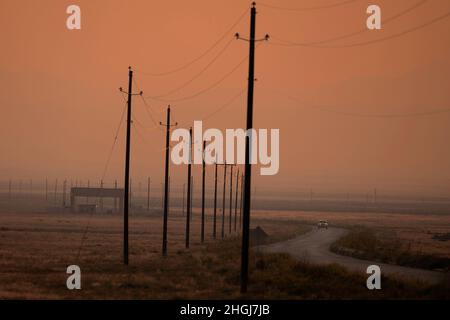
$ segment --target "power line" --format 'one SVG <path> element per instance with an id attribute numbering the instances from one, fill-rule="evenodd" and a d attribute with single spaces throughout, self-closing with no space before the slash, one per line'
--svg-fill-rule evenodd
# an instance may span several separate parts
<path id="1" fill-rule="evenodd" d="M 109 152 L 105 166 L 102 174 L 101 181 L 103 181 L 106 175 L 107 170 L 116 144 L 118 139 L 118 135 L 123 121 L 126 109 L 126 102 L 120 118 L 119 124 L 115 132 L 113 143 Z M 83 232 L 83 233 L 78 250 L 77 255 L 77 260 L 79 260 L 84 243 L 87 237 L 87 234 L 89 231 L 90 226 L 92 217 L 93 216 L 93 212 L 91 212 L 90 216 L 89 216 L 87 224 Z"/>
<path id="2" fill-rule="evenodd" d="M 165 72 L 155 73 L 154 73 L 139 71 L 136 72 L 149 76 L 163 76 L 172 74 L 180 71 L 185 69 L 190 66 L 204 57 L 216 47 L 229 33 L 233 31 L 233 30 L 241 21 L 244 18 L 248 11 L 248 9 L 246 9 L 233 24 L 216 42 L 199 56 L 196 58 L 187 63 L 186 64 L 176 68 Z"/>
<path id="3" fill-rule="evenodd" d="M 202 118 L 203 121 L 208 119 L 212 117 L 218 113 L 222 111 L 233 103 L 235 100 L 243 95 L 247 89 L 245 87 L 244 89 L 234 96 L 227 102 L 223 105 L 218 108 L 217 109 L 206 116 Z"/>
<path id="4" fill-rule="evenodd" d="M 246 55 L 238 64 L 221 78 L 216 82 L 209 86 L 193 94 L 179 98 L 168 99 L 158 98 L 147 97 L 147 98 L 159 101 L 170 102 L 178 102 L 192 99 L 205 93 L 211 90 L 219 85 L 229 77 L 235 72 L 247 61 L 248 57 L 248 55 Z M 256 48 L 260 46 L 258 45 L 257 44 Z"/>
<path id="5" fill-rule="evenodd" d="M 447 18 L 450 16 L 450 12 L 448 12 L 443 15 L 437 17 L 430 21 L 424 23 L 418 26 L 406 30 L 399 33 L 395 34 L 382 38 L 356 43 L 343 45 L 324 45 L 326 46 L 318 45 L 307 45 L 295 44 L 299 46 L 321 48 L 348 48 L 353 47 L 364 46 L 385 41 L 400 37 L 402 36 L 427 27 Z M 272 45 L 287 46 L 285 44 L 279 43 L 275 43 L 271 42 Z M 292 45 L 287 45 L 288 47 Z"/>
<path id="6" fill-rule="evenodd" d="M 246 90 L 246 88 L 240 90 L 237 94 L 231 97 L 227 102 L 220 106 L 210 113 L 200 118 L 200 120 L 204 121 L 208 119 L 209 119 L 225 109 L 229 106 L 240 97 L 243 95 Z M 181 126 L 187 125 L 186 124 L 186 123 L 181 124 Z"/>
<path id="7" fill-rule="evenodd" d="M 232 37 L 230 40 L 219 52 L 203 69 L 190 79 L 181 85 L 165 93 L 159 95 L 153 96 L 150 97 L 154 99 L 162 98 L 177 92 L 190 84 L 195 80 L 198 78 L 214 64 L 223 54 L 229 47 L 234 40 Z"/>
<path id="8" fill-rule="evenodd" d="M 145 108 L 144 108 L 149 116 L 151 120 L 155 126 L 159 127 L 158 124 L 151 113 L 151 108 L 147 103 L 147 102 L 143 96 L 141 94 L 140 96 L 144 104 Z M 141 88 L 138 83 L 134 76 L 133 82 L 134 81 L 139 91 Z"/>
<path id="9" fill-rule="evenodd" d="M 343 35 L 339 36 L 318 41 L 306 42 L 294 42 L 282 39 L 272 36 L 273 39 L 281 41 L 282 43 L 275 42 L 274 45 L 286 46 L 290 47 L 291 46 L 303 46 L 307 47 L 311 46 L 313 47 L 316 45 L 332 42 L 348 38 L 365 33 L 371 31 L 367 28 L 363 28 L 363 29 Z M 428 2 L 428 0 L 421 0 L 410 7 L 390 17 L 383 20 L 383 26 L 405 15 L 419 7 Z"/>
<path id="10" fill-rule="evenodd" d="M 109 152 L 105 166 L 103 171 L 101 180 L 104 180 L 112 155 L 118 139 L 118 135 L 123 121 L 126 109 L 126 104 L 123 108 L 123 110 L 120 119 L 119 124 L 115 132 L 113 143 Z"/>
<path id="11" fill-rule="evenodd" d="M 301 107 L 304 107 L 319 111 L 331 113 L 344 116 L 356 117 L 365 118 L 407 118 L 429 116 L 439 114 L 448 113 L 450 112 L 450 108 L 443 109 L 437 110 L 416 112 L 406 113 L 379 114 L 369 114 L 349 112 L 343 111 L 333 110 L 337 108 L 332 106 L 316 105 L 306 104 L 298 99 L 288 95 L 287 97 L 293 101 L 299 103 Z"/>
<path id="12" fill-rule="evenodd" d="M 307 7 L 300 8 L 286 7 L 276 6 L 274 5 L 263 3 L 258 2 L 258 5 L 264 7 L 272 9 L 287 11 L 312 11 L 317 10 L 334 8 L 353 3 L 353 2 L 360 1 L 358 0 L 346 0 L 340 2 L 326 5 Z"/>

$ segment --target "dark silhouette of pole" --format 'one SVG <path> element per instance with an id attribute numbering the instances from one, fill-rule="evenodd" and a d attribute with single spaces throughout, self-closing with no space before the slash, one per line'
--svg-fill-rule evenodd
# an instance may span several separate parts
<path id="1" fill-rule="evenodd" d="M 46 177 L 45 184 L 45 200 L 48 200 L 48 180 Z"/>
<path id="2" fill-rule="evenodd" d="M 168 207 L 170 207 L 171 191 L 171 178 L 169 174 L 168 183 L 168 192 L 167 196 L 168 200 Z"/>
<path id="3" fill-rule="evenodd" d="M 170 130 L 171 126 L 170 109 L 170 104 L 167 110 L 167 121 L 166 125 L 160 122 L 160 125 L 166 126 L 166 142 L 165 165 L 165 177 L 164 206 L 163 229 L 163 237 L 162 252 L 163 256 L 167 256 L 167 232 L 168 214 L 169 180 L 169 163 L 170 141 Z"/>
<path id="4" fill-rule="evenodd" d="M 241 192 L 240 201 L 239 218 L 239 228 L 241 231 L 242 227 L 242 214 L 243 206 L 244 188 L 244 174 L 241 174 Z"/>
<path id="5" fill-rule="evenodd" d="M 192 175 L 191 180 L 191 222 L 194 218 L 194 175 Z"/>
<path id="6" fill-rule="evenodd" d="M 224 168 L 224 175 L 223 190 L 223 194 L 222 201 L 223 199 L 222 213 L 222 224 L 221 235 L 222 239 L 224 239 L 225 233 L 224 229 L 225 227 L 225 213 L 226 189 L 226 170 L 227 166 L 225 163 Z"/>
<path id="7" fill-rule="evenodd" d="M 132 104 L 132 100 L 133 92 L 132 94 L 133 72 L 130 66 L 128 72 L 129 79 L 128 88 L 128 92 L 124 92 L 128 95 L 127 104 L 127 118 L 126 141 L 125 163 L 124 184 L 124 210 L 123 239 L 123 261 L 126 266 L 129 262 L 129 239 L 128 234 L 129 202 L 130 180 L 129 174 L 130 164 L 131 131 Z M 123 92 L 122 87 L 119 91 Z M 142 95 L 142 91 L 138 94 Z"/>
<path id="8" fill-rule="evenodd" d="M 216 159 L 215 168 L 215 174 L 214 193 L 214 204 L 213 223 L 213 239 L 216 239 L 216 230 L 217 212 L 217 182 L 218 166 L 217 161 Z"/>
<path id="9" fill-rule="evenodd" d="M 205 179 L 206 173 L 205 166 L 206 166 L 205 162 L 205 158 L 204 154 L 206 145 L 206 141 L 203 142 L 202 163 L 202 203 L 201 222 L 201 243 L 205 242 L 204 241 L 205 235 Z"/>
<path id="10" fill-rule="evenodd" d="M 134 179 L 130 178 L 129 183 L 129 204 L 130 208 L 132 208 L 133 192 L 133 180 Z"/>
<path id="11" fill-rule="evenodd" d="M 9 179 L 9 200 L 11 200 L 12 196 L 12 181 L 13 180 Z"/>
<path id="12" fill-rule="evenodd" d="M 248 278 L 249 246 L 250 220 L 251 182 L 250 144 L 250 138 L 248 134 L 246 138 L 245 149 L 245 181 L 244 186 L 245 190 L 244 195 L 243 228 L 241 262 L 241 293 L 247 292 Z M 254 87 L 255 71 L 254 73 L 255 49 L 256 11 L 256 3 L 253 1 L 250 16 L 250 38 L 248 39 L 249 45 L 249 68 L 248 85 L 247 108 L 247 121 L 246 128 L 248 133 L 253 129 L 253 103 Z M 268 40 L 270 36 L 266 35 L 264 39 L 260 40 Z M 239 34 L 235 34 L 237 38 L 240 38 Z"/>
<path id="13" fill-rule="evenodd" d="M 229 231 L 230 235 L 232 231 L 232 198 L 233 194 L 232 190 L 233 184 L 233 169 L 234 165 L 230 165 L 231 168 L 230 173 L 230 191 L 229 208 Z"/>
<path id="14" fill-rule="evenodd" d="M 133 72 L 129 67 L 129 85 L 128 89 L 127 112 L 127 118 L 126 141 L 126 147 L 125 170 L 124 193 L 124 234 L 123 245 L 124 255 L 123 259 L 126 266 L 129 262 L 129 251 L 128 226 L 129 204 L 129 175 L 130 153 L 131 117 L 132 88 L 132 84 Z"/>
<path id="15" fill-rule="evenodd" d="M 239 180 L 239 169 L 238 169 L 236 177 L 236 185 L 235 198 L 234 223 L 234 230 L 236 233 L 237 229 L 237 210 L 238 198 Z"/>
<path id="16" fill-rule="evenodd" d="M 185 244 L 186 248 L 189 248 L 190 242 L 190 224 L 191 208 L 192 210 L 191 203 L 191 173 L 192 151 L 192 128 L 190 128 L 189 135 L 189 153 L 188 172 L 187 193 L 187 204 L 186 209 L 187 207 L 186 222 L 186 237 Z"/>

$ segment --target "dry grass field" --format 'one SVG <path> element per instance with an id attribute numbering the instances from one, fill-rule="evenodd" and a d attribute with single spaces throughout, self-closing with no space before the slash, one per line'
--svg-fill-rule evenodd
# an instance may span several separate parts
<path id="1" fill-rule="evenodd" d="M 63 212 L 47 213 L 5 212 L 0 214 L 0 299 L 176 299 L 195 298 L 205 299 L 242 298 L 239 292 L 240 241 L 236 233 L 228 234 L 228 218 L 225 225 L 226 241 L 212 239 L 212 217 L 207 215 L 206 244 L 200 244 L 200 214 L 196 209 L 192 223 L 191 250 L 184 249 L 185 219 L 180 212 L 173 212 L 169 218 L 168 257 L 161 257 L 162 235 L 162 216 L 130 215 L 130 266 L 122 266 L 122 220 L 120 215 L 100 214 L 82 215 Z M 252 284 L 245 298 L 322 299 L 384 298 L 388 299 L 417 298 L 448 298 L 449 290 L 445 284 L 433 287 L 420 283 L 406 283 L 393 279 L 386 279 L 383 292 L 369 292 L 365 287 L 365 276 L 352 274 L 337 266 L 312 266 L 306 261 L 298 262 L 285 255 L 263 255 L 253 250 L 250 266 Z M 414 245 L 439 255 L 450 255 L 449 242 L 432 240 L 432 234 L 438 232 L 449 232 L 450 216 L 419 216 L 353 213 L 271 212 L 255 211 L 252 220 L 252 227 L 259 225 L 270 235 L 270 241 L 279 241 L 290 238 L 308 231 L 318 219 L 328 219 L 331 224 L 348 227 L 360 225 L 396 232 L 404 241 L 414 240 Z M 66 267 L 73 264 L 80 265 L 82 273 L 82 290 L 69 291 L 66 287 Z M 218 239 L 221 233 L 221 214 L 217 221 Z"/>

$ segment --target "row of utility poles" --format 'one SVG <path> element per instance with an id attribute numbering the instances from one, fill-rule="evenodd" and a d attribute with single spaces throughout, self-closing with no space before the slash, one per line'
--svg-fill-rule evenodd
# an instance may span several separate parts
<path id="1" fill-rule="evenodd" d="M 250 138 L 247 134 L 245 145 L 245 173 L 243 183 L 243 222 L 241 256 L 241 293 L 247 292 L 248 277 L 249 245 L 250 219 L 251 185 Z M 133 72 L 129 66 L 129 83 L 127 92 L 120 90 L 128 95 L 127 106 L 127 125 L 126 136 L 124 198 L 123 235 L 123 256 L 124 264 L 128 266 L 129 260 L 128 236 L 129 192 L 130 140 L 132 105 L 132 96 L 137 95 L 142 95 L 142 91 L 138 93 L 132 93 Z M 255 71 L 254 65 L 255 57 L 255 41 L 268 40 L 268 35 L 259 40 L 255 40 L 256 18 L 256 4 L 253 2 L 250 14 L 250 39 L 242 39 L 237 32 L 236 38 L 249 42 L 249 66 L 246 128 L 248 133 L 253 127 L 253 102 Z M 170 130 L 171 126 L 170 117 L 170 105 L 167 110 L 167 123 L 162 125 L 166 126 L 165 180 L 164 214 L 163 221 L 163 239 L 162 252 L 164 256 L 167 255 L 167 233 L 168 211 L 169 171 L 169 156 Z M 188 168 L 188 184 L 186 226 L 186 247 L 189 248 L 189 240 L 191 212 L 191 161 L 189 161 Z M 224 164 L 224 182 L 222 214 L 222 238 L 224 238 L 225 230 L 225 193 L 226 173 L 227 165 L 233 170 L 233 165 L 229 164 Z M 202 240 L 204 240 L 204 159 L 203 161 L 202 216 Z M 215 193 L 214 224 L 213 231 L 215 236 L 216 232 L 217 178 L 215 184 Z M 229 229 L 231 232 L 232 196 L 232 189 L 230 189 L 230 218 Z M 190 131 L 189 154 L 191 159 L 192 147 L 192 128 Z M 217 176 L 217 164 L 216 166 L 216 178 Z M 232 174 L 231 176 L 231 186 L 232 184 Z"/>

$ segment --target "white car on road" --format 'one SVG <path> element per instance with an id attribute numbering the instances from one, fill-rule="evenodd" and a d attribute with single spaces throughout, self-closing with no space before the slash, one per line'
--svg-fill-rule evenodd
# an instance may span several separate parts
<path id="1" fill-rule="evenodd" d="M 328 229 L 328 222 L 325 220 L 320 220 L 317 225 L 318 229 L 319 229 L 323 228 Z"/>

